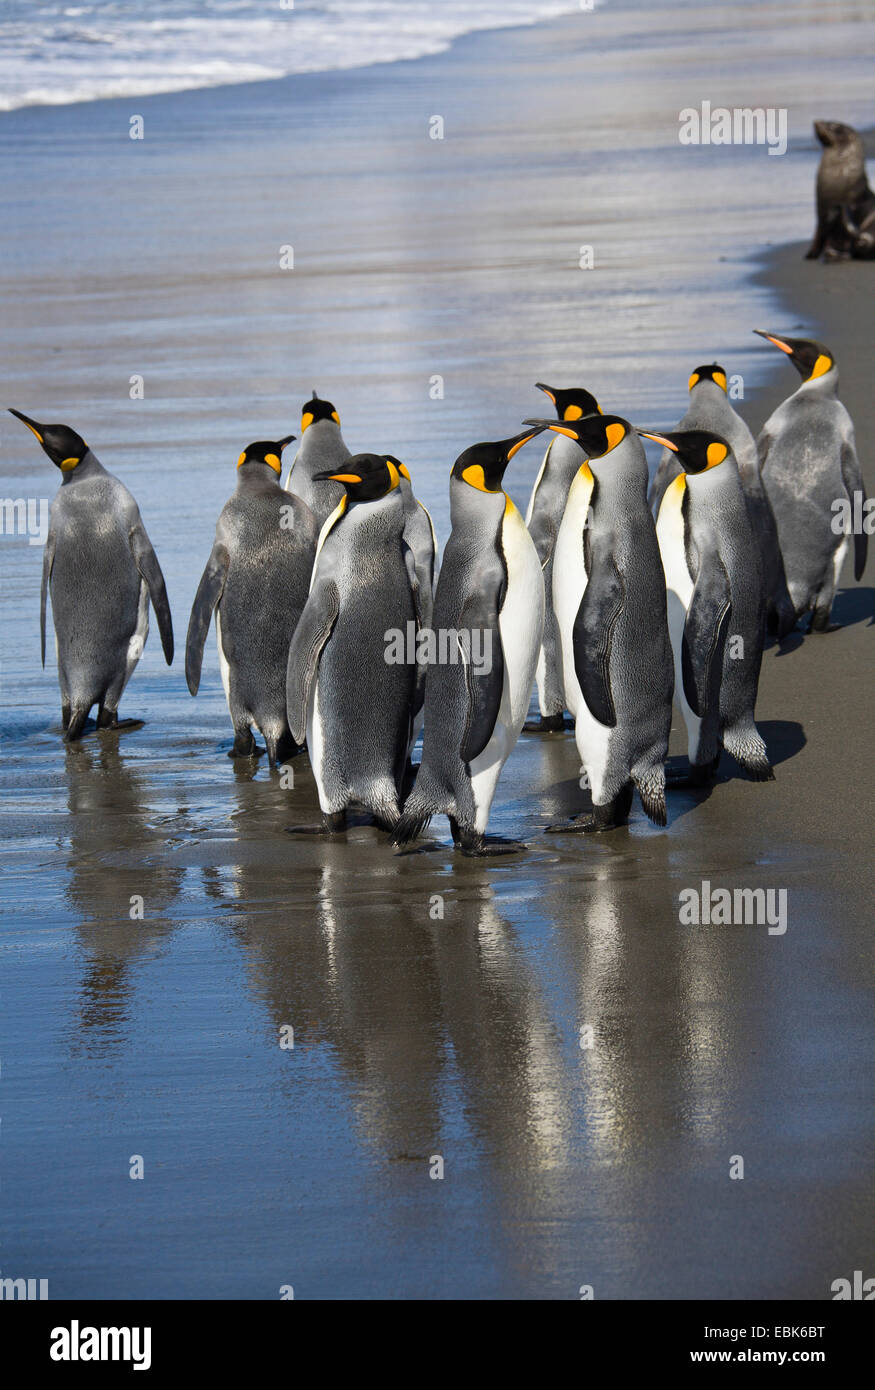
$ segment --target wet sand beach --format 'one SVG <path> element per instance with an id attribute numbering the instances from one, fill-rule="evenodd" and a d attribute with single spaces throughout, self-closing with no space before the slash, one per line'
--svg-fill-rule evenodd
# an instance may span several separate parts
<path id="1" fill-rule="evenodd" d="M 866 1267 L 872 1216 L 871 691 L 875 580 L 845 578 L 831 635 L 794 637 L 765 655 L 757 715 L 778 780 L 754 785 L 725 757 L 713 789 L 671 794 L 667 830 L 649 826 L 636 801 L 629 827 L 598 838 L 544 836 L 544 827 L 579 809 L 574 738 L 522 736 L 500 780 L 490 830 L 527 841 L 524 856 L 462 861 L 439 821 L 415 853 L 399 855 L 367 824 L 330 843 L 289 837 L 287 826 L 314 820 L 317 802 L 307 759 L 296 759 L 291 791 L 264 765 L 229 761 L 231 734 L 211 636 L 198 700 L 186 693 L 181 656 L 166 669 L 155 629 L 120 709 L 144 728 L 63 747 L 53 661 L 39 670 L 39 546 L 3 536 L 0 659 L 3 800 L 0 1265 L 4 1276 L 48 1277 L 51 1298 L 276 1298 L 285 1284 L 300 1298 L 574 1298 L 588 1284 L 597 1298 L 829 1298 L 831 1281 Z M 445 542 L 449 468 L 467 443 L 510 435 L 541 403 L 534 381 L 580 382 L 634 423 L 667 428 L 684 413 L 689 370 L 716 356 L 745 379 L 742 413 L 755 430 L 797 381 L 793 368 L 749 332 L 754 326 L 820 337 L 835 350 L 870 489 L 872 266 L 820 266 L 801 259 L 813 225 L 814 117 L 865 122 L 870 93 L 861 54 L 873 23 L 844 6 L 826 24 L 810 4 L 713 8 L 610 9 L 521 30 L 471 35 L 435 59 L 219 89 L 0 115 L 0 159 L 8 192 L 0 283 L 4 404 L 74 425 L 136 495 L 167 579 L 178 648 L 240 449 L 250 440 L 294 430 L 311 387 L 337 402 L 351 448 L 388 448 L 405 460 Z M 702 99 L 789 107 L 790 151 L 682 149 L 676 139 L 678 109 Z M 680 925 L 678 894 L 705 881 L 718 887 L 787 890 L 787 928 Z M 0 484 L 8 497 L 51 497 L 55 471 L 15 419 L 0 422 Z M 515 457 L 506 486 L 523 509 L 542 455 L 534 444 Z M 130 114 L 144 115 L 146 139 L 128 140 Z M 427 136 L 434 113 L 445 117 L 444 141 Z M 595 270 L 579 269 L 581 245 L 594 247 Z M 284 244 L 294 245 L 295 270 L 278 269 Z M 144 377 L 145 398 L 130 399 L 131 375 Z M 684 748 L 676 714 L 672 756 Z"/>

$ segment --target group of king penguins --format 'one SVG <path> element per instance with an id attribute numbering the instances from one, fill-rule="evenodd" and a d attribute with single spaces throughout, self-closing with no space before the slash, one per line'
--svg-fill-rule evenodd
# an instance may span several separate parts
<path id="1" fill-rule="evenodd" d="M 864 493 L 851 419 L 837 396 L 838 374 L 833 352 L 818 342 L 762 332 L 797 368 L 803 383 L 768 419 L 757 442 L 729 400 L 726 371 L 716 363 L 696 367 L 689 379 L 689 408 L 671 433 L 637 429 L 581 388 L 539 387 L 552 402 L 556 418 L 529 418 L 511 438 L 472 445 L 456 459 L 449 479 L 451 530 L 438 572 L 435 531 L 404 464 L 392 455 L 348 451 L 334 404 L 314 394 L 303 408 L 299 448 L 283 481 L 283 452 L 296 436 L 250 444 L 238 457 L 236 490 L 223 509 L 190 614 L 185 663 L 188 688 L 197 695 L 206 636 L 214 614 L 221 673 L 234 732 L 232 758 L 257 755 L 253 727 L 262 733 L 272 768 L 307 748 L 320 800 L 321 833 L 341 834 L 352 805 L 363 807 L 400 847 L 416 839 L 434 815 L 447 815 L 455 847 L 469 857 L 517 851 L 522 845 L 485 834 L 497 780 L 522 730 L 555 735 L 571 714 L 584 786 L 593 806 L 551 832 L 605 832 L 627 821 L 635 788 L 651 821 L 666 824 L 666 765 L 673 698 L 684 714 L 690 768 L 678 781 L 702 785 L 713 777 L 723 748 L 757 781 L 774 777 L 754 716 L 765 634 L 782 638 L 809 612 L 811 632 L 829 632 L 832 604 L 851 529 L 835 526 L 836 502 Z M 163 576 L 134 499 L 73 429 L 15 412 L 62 472 L 44 552 L 41 601 L 42 664 L 47 592 L 51 592 L 65 737 L 77 740 L 95 703 L 98 728 L 118 728 L 119 699 L 144 648 L 151 600 L 168 665 L 173 659 L 173 632 Z M 503 488 L 504 473 L 519 450 L 541 432 L 551 435 L 524 520 Z M 412 657 L 389 661 L 387 639 L 391 632 L 416 633 Z M 641 437 L 664 446 L 652 486 Z M 864 572 L 867 535 L 854 533 L 856 579 Z M 526 724 L 533 684 L 540 716 Z M 489 660 L 473 661 L 473 637 Z M 423 634 L 449 639 L 431 645 L 418 641 Z M 410 758 L 421 731 L 421 762 Z"/>

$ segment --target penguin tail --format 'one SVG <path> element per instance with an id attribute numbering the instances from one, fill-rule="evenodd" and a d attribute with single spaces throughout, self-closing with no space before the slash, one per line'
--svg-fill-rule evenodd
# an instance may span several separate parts
<path id="1" fill-rule="evenodd" d="M 448 810 L 448 800 L 436 780 L 426 767 L 420 767 L 415 784 L 405 803 L 400 817 L 395 828 L 393 844 L 399 847 L 406 845 L 419 837 L 425 829 L 434 815 Z"/>
<path id="2" fill-rule="evenodd" d="M 64 735 L 65 739 L 68 743 L 78 741 L 81 737 L 91 706 L 90 704 L 81 703 L 72 705 L 69 721 L 66 727 Z"/>
<path id="3" fill-rule="evenodd" d="M 639 794 L 643 809 L 650 821 L 663 828 L 667 823 L 667 812 L 665 792 L 665 777 L 664 766 L 661 764 L 645 771 L 632 773 L 632 779 Z"/>
<path id="4" fill-rule="evenodd" d="M 725 748 L 740 765 L 752 780 L 761 782 L 775 780 L 774 773 L 768 758 L 766 747 L 760 735 L 751 721 L 749 726 L 730 728 L 723 731 L 723 743 Z"/>

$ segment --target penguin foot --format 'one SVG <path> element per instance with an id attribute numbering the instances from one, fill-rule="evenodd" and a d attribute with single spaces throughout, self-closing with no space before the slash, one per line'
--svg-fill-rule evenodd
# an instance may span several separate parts
<path id="1" fill-rule="evenodd" d="M 456 846 L 465 857 L 488 857 L 496 855 L 506 855 L 524 852 L 528 847 L 521 842 L 504 839 L 500 837 L 483 837 L 478 845 L 469 841 Z"/>
<path id="2" fill-rule="evenodd" d="M 809 633 L 818 633 L 820 634 L 831 633 L 841 629 L 842 624 L 830 621 L 829 614 L 824 614 L 820 615 L 815 612 L 812 616 L 808 629 Z"/>
<path id="3" fill-rule="evenodd" d="M 627 818 L 620 819 L 612 817 L 605 821 L 594 812 L 582 814 L 572 818 L 567 822 L 546 827 L 545 833 L 552 834 L 590 834 L 613 830 L 621 827 L 627 824 Z"/>
<path id="4" fill-rule="evenodd" d="M 261 757 L 265 751 L 259 747 L 250 733 L 248 741 L 240 738 L 236 737 L 233 745 L 227 755 L 230 759 L 245 758 L 256 758 Z"/>
<path id="5" fill-rule="evenodd" d="M 120 719 L 114 718 L 112 722 L 101 724 L 99 720 L 96 728 L 100 731 L 106 731 L 115 733 L 119 733 L 131 731 L 144 727 L 145 721 L 141 719 L 132 718 Z"/>
<path id="6" fill-rule="evenodd" d="M 563 713 L 546 716 L 542 715 L 536 720 L 525 722 L 521 731 L 540 734 L 546 734 L 564 731 L 568 726 Z"/>
<path id="7" fill-rule="evenodd" d="M 316 825 L 289 826 L 285 828 L 287 833 L 294 835 L 330 836 L 344 832 L 347 827 L 345 810 L 337 813 L 331 813 L 323 814 L 321 823 Z"/>
<path id="8" fill-rule="evenodd" d="M 715 778 L 720 758 L 719 753 L 712 761 L 702 764 L 691 764 L 685 769 L 666 769 L 666 787 L 672 789 L 695 788 L 701 788 L 710 784 Z"/>

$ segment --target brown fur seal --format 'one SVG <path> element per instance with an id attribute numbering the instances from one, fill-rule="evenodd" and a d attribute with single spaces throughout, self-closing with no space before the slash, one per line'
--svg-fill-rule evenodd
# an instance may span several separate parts
<path id="1" fill-rule="evenodd" d="M 875 196 L 869 186 L 866 174 L 863 140 L 852 127 L 838 122 L 815 121 L 814 130 L 823 148 L 816 184 L 817 228 L 805 258 L 817 260 L 823 253 L 827 259 L 856 258 L 867 259 L 875 256 Z"/>

